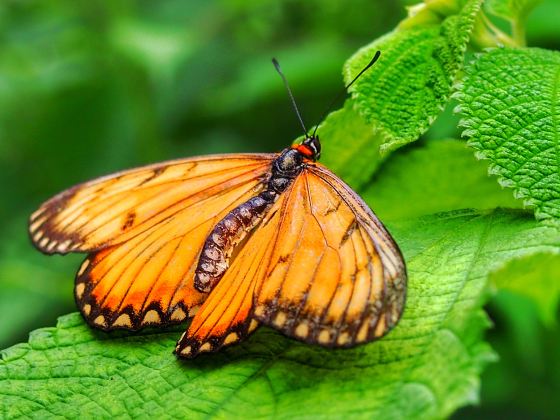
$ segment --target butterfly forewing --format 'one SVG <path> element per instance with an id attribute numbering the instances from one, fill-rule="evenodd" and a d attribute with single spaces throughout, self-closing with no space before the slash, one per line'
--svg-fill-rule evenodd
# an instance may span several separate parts
<path id="1" fill-rule="evenodd" d="M 122 172 L 78 185 L 59 194 L 42 205 L 30 218 L 29 230 L 33 243 L 44 253 L 61 253 L 96 250 L 128 240 L 178 212 L 208 197 L 219 195 L 222 191 L 236 186 L 255 176 L 265 176 L 275 154 L 240 154 L 192 158 L 168 162 Z"/>

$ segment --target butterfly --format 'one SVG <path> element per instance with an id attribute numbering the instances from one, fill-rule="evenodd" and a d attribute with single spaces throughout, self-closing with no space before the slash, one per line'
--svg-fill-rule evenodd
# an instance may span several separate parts
<path id="1" fill-rule="evenodd" d="M 179 357 L 193 358 L 201 353 L 215 351 L 245 338 L 261 324 L 274 328 L 295 339 L 327 347 L 350 347 L 382 337 L 398 323 L 404 308 L 407 277 L 402 254 L 390 234 L 361 198 L 346 184 L 318 161 L 321 151 L 320 139 L 315 133 L 279 153 L 259 154 L 226 154 L 175 160 L 120 172 L 77 185 L 51 198 L 32 214 L 29 221 L 29 234 L 34 245 L 44 254 L 88 253 L 76 274 L 74 294 L 79 310 L 89 325 L 104 330 L 124 329 L 135 330 L 148 326 L 165 326 L 193 319 L 174 350 Z M 306 132 L 286 80 L 275 61 Z"/>

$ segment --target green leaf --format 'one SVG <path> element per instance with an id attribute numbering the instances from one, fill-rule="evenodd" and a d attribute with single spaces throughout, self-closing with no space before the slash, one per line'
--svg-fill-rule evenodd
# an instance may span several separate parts
<path id="1" fill-rule="evenodd" d="M 489 160 L 490 173 L 496 175 L 501 185 L 513 188 L 515 196 L 524 200 L 525 204 L 534 207 L 537 220 L 560 218 L 560 63 L 560 53 L 532 48 L 528 49 L 496 49 L 480 56 L 468 69 L 464 84 L 457 96 L 462 114 L 461 125 L 467 128 L 462 134 L 470 138 L 468 144 L 477 151 L 477 157 Z"/>
<path id="2" fill-rule="evenodd" d="M 383 138 L 375 132 L 370 125 L 366 123 L 356 110 L 352 100 L 347 100 L 343 108 L 331 113 L 320 126 L 318 130 L 322 145 L 323 155 L 321 162 L 356 189 L 366 184 L 384 159 L 379 150 Z"/>
<path id="3" fill-rule="evenodd" d="M 550 327 L 555 326 L 557 314 L 558 304 L 560 300 L 560 283 L 558 280 L 558 273 L 560 273 L 560 253 L 542 253 L 515 260 L 511 262 L 500 270 L 492 274 L 491 279 L 492 283 L 500 289 L 509 291 L 529 297 L 536 305 L 539 314 L 544 324 Z"/>
<path id="4" fill-rule="evenodd" d="M 487 275 L 511 259 L 539 252 L 552 252 L 560 246 L 559 232 L 553 227 L 538 224 L 523 211 L 464 212 L 428 216 L 419 220 L 394 223 L 390 227 L 403 249 L 410 273 L 408 300 L 404 316 L 394 331 L 383 340 L 348 350 L 329 350 L 310 346 L 288 339 L 264 327 L 242 344 L 190 361 L 178 361 L 171 353 L 180 329 L 136 333 L 106 333 L 90 330 L 76 313 L 60 319 L 57 327 L 35 331 L 27 344 L 21 344 L 4 351 L 0 367 L 0 411 L 4 417 L 27 416 L 59 416 L 70 417 L 117 416 L 240 417 L 244 416 L 285 418 L 306 415 L 400 418 L 439 418 L 449 416 L 457 407 L 477 401 L 480 373 L 485 364 L 495 358 L 481 338 L 488 323 L 481 309 Z"/>
<path id="5" fill-rule="evenodd" d="M 521 208 L 522 202 L 514 199 L 508 191 L 501 188 L 487 175 L 487 169 L 484 163 L 476 160 L 464 141 L 447 139 L 421 142 L 390 156 L 376 176 L 375 182 L 360 193 L 382 220 L 397 220 L 446 211 L 468 208 L 489 209 L 497 207 Z"/>
<path id="6" fill-rule="evenodd" d="M 480 8 L 481 0 L 470 0 L 452 15 L 441 17 L 439 22 L 413 20 L 361 49 L 348 60 L 344 69 L 345 80 L 349 82 L 371 59 L 376 51 L 380 50 L 382 54 L 378 62 L 357 81 L 352 89 L 352 96 L 361 115 L 378 130 L 383 137 L 382 151 L 391 150 L 415 140 L 426 131 L 435 118 L 443 109 L 451 94 L 453 83 L 464 61 L 464 55 L 475 18 Z"/>
<path id="7" fill-rule="evenodd" d="M 488 0 L 486 3 L 486 8 L 493 14 L 507 20 L 514 21 L 524 21 L 533 8 L 540 4 L 544 0 Z"/>

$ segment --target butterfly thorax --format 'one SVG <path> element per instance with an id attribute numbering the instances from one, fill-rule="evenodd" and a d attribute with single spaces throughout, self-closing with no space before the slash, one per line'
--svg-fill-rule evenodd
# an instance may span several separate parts
<path id="1" fill-rule="evenodd" d="M 230 211 L 212 230 L 206 240 L 200 255 L 197 268 L 195 272 L 195 288 L 201 292 L 210 292 L 223 276 L 228 268 L 231 256 L 236 246 L 261 222 L 277 199 L 291 184 L 304 168 L 305 162 L 308 157 L 296 148 L 287 148 L 272 162 L 270 176 L 262 185 L 263 190 L 257 195 Z"/>

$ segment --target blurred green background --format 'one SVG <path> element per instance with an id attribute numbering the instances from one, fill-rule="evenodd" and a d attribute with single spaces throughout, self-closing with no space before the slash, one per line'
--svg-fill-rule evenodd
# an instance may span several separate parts
<path id="1" fill-rule="evenodd" d="M 32 329 L 54 325 L 58 316 L 76 310 L 72 299 L 73 276 L 82 256 L 46 257 L 33 250 L 26 235 L 26 217 L 46 198 L 76 183 L 120 169 L 178 157 L 219 152 L 251 151 L 256 152 L 279 151 L 301 133 L 281 82 L 269 60 L 276 55 L 288 77 L 308 125 L 315 124 L 326 106 L 342 86 L 341 69 L 345 60 L 360 47 L 392 29 L 406 14 L 403 6 L 413 1 L 376 0 L 246 1 L 241 0 L 71 1 L 4 0 L 0 4 L 0 297 L 0 349 L 25 340 Z M 483 375 L 482 406 L 461 410 L 456 417 L 553 418 L 560 410 L 560 343 L 558 324 L 544 326 L 531 303 L 516 294 L 501 292 L 488 307 L 496 326 L 489 334 L 489 339 L 502 358 Z M 560 49 L 559 0 L 547 0 L 535 10 L 528 21 L 528 45 Z M 447 110 L 425 137 L 457 137 L 456 118 Z"/>

